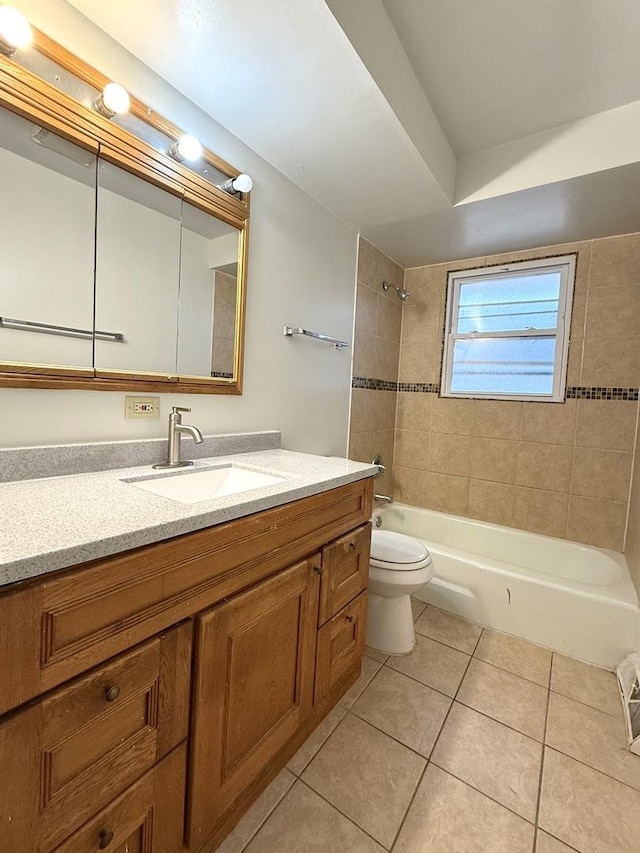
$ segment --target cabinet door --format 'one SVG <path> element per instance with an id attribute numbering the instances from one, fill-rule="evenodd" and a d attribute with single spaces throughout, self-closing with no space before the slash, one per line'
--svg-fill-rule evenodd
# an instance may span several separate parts
<path id="1" fill-rule="evenodd" d="M 212 834 L 219 819 L 309 718 L 312 710 L 319 580 L 319 555 L 315 555 L 205 613 L 198 618 L 191 754 L 191 771 L 188 826 L 189 846 L 197 848 Z"/>

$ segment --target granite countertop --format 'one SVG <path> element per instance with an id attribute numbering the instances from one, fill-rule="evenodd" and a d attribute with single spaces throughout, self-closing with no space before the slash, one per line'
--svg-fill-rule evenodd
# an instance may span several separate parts
<path id="1" fill-rule="evenodd" d="M 0 585 L 9 584 L 211 526 L 277 506 L 372 476 L 378 470 L 373 466 L 335 457 L 326 457 L 274 449 L 197 460 L 192 468 L 175 472 L 154 471 L 148 466 L 0 483 L 0 517 L 3 523 L 0 538 Z M 187 504 L 145 491 L 123 480 L 147 479 L 153 476 L 183 476 L 190 472 L 223 466 L 229 463 L 285 478 L 283 482 L 241 493 Z"/>

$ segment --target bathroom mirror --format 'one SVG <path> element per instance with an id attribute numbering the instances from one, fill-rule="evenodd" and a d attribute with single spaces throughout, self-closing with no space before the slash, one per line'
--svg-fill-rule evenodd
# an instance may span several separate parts
<path id="1" fill-rule="evenodd" d="M 95 107 L 97 94 L 109 79 L 36 30 L 33 51 L 41 52 L 48 71 L 45 80 L 36 71 L 0 54 L 0 179 L 3 192 L 0 213 L 0 386 L 160 392 L 242 394 L 242 382 L 249 214 L 249 196 L 229 187 L 240 171 L 206 148 L 193 166 L 175 154 L 175 142 L 187 132 L 132 97 L 126 120 L 106 116 Z M 63 87 L 71 74 L 75 85 Z"/>
<path id="2" fill-rule="evenodd" d="M 182 226 L 178 342 L 178 371 L 180 375 L 233 379 L 235 362 L 236 322 L 238 311 L 238 288 L 237 283 L 240 245 L 240 233 L 237 229 L 185 202 L 182 212 Z"/>
<path id="3" fill-rule="evenodd" d="M 95 319 L 97 333 L 95 344 L 95 369 L 109 373 L 141 372 L 164 376 L 175 376 L 177 372 L 178 303 L 181 259 L 181 223 L 182 199 L 102 159 L 98 164 L 96 232 L 96 256 Z"/>
<path id="4" fill-rule="evenodd" d="M 3 365 L 39 365 L 45 369 L 57 366 L 91 374 L 93 361 L 93 310 L 94 222 L 96 187 L 96 154 L 0 106 L 0 170 L 2 193 L 0 212 L 0 360 Z"/>

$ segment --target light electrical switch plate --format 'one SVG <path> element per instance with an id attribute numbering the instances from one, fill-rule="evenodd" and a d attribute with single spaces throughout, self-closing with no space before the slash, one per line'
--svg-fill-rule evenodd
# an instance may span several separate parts
<path id="1" fill-rule="evenodd" d="M 125 396 L 125 419 L 141 419 L 158 418 L 160 413 L 160 397 L 141 397 Z"/>

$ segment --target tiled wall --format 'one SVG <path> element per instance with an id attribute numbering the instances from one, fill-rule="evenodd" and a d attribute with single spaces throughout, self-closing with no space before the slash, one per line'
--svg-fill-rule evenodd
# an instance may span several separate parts
<path id="1" fill-rule="evenodd" d="M 371 461 L 378 452 L 384 456 L 388 471 L 387 476 L 376 481 L 376 492 L 390 495 L 392 486 L 396 405 L 402 314 L 402 304 L 394 290 L 382 290 L 382 282 L 387 281 L 399 287 L 403 286 L 404 270 L 361 237 L 359 243 L 356 311 L 353 362 L 354 386 L 352 396 L 349 457 L 359 461 Z"/>
<path id="2" fill-rule="evenodd" d="M 637 391 L 640 381 L 640 234 L 636 234 L 406 270 L 404 287 L 412 294 L 403 311 L 399 383 L 440 383 L 447 275 L 448 271 L 573 252 L 579 253 L 572 320 L 568 381 L 573 398 L 561 404 L 449 399 L 430 393 L 399 391 L 395 440 L 394 497 L 404 502 L 619 550 L 623 548 L 638 410 Z M 603 387 L 625 389 L 620 395 L 633 399 L 576 399 L 582 396 L 604 396 Z"/>

